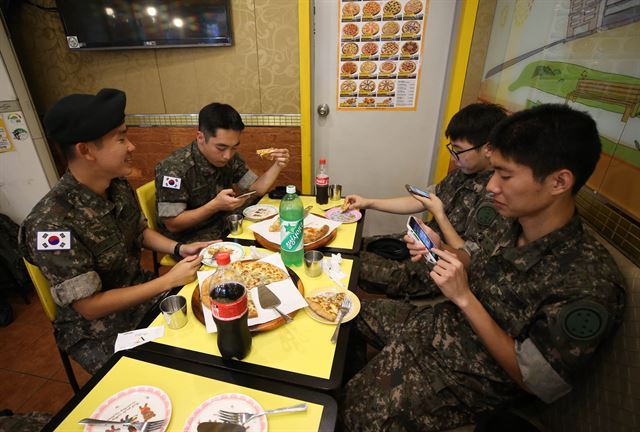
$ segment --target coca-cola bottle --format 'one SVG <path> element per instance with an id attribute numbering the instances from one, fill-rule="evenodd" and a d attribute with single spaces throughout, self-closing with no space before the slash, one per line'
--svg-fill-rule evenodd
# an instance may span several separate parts
<path id="1" fill-rule="evenodd" d="M 326 159 L 320 159 L 319 164 L 319 169 L 317 173 L 315 178 L 316 198 L 316 204 L 327 204 L 328 200 L 329 177 L 326 172 Z"/>
<path id="2" fill-rule="evenodd" d="M 223 359 L 235 358 L 239 360 L 247 356 L 251 348 L 252 340 L 248 325 L 248 292 L 233 269 L 229 267 L 230 259 L 229 253 L 221 252 L 215 256 L 218 269 L 213 275 L 215 279 L 210 293 L 212 314 L 217 328 L 217 342 L 219 350 Z"/>

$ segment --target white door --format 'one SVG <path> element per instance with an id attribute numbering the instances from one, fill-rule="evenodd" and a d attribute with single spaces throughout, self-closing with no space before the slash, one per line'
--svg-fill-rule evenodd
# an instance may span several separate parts
<path id="1" fill-rule="evenodd" d="M 314 178 L 319 158 L 326 158 L 330 182 L 343 185 L 343 194 L 357 194 L 367 197 L 386 198 L 406 195 L 405 183 L 426 187 L 430 182 L 432 169 L 435 165 L 434 156 L 438 153 L 435 147 L 440 131 L 441 113 L 446 95 L 447 66 L 449 62 L 456 11 L 458 2 L 450 0 L 430 0 L 424 35 L 423 57 L 417 106 L 416 111 L 381 111 L 371 110 L 353 111 L 337 110 L 336 98 L 339 40 L 339 0 L 315 0 L 314 5 L 313 72 L 313 152 Z M 405 230 L 406 216 L 389 215 L 370 210 L 366 215 L 365 235 L 400 232 Z M 331 111 L 326 117 L 319 116 L 316 107 L 326 103 Z M 386 2 L 378 1 L 381 6 Z"/>

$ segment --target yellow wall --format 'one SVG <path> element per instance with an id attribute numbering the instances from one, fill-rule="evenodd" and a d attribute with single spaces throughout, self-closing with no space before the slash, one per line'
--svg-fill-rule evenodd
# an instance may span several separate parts
<path id="1" fill-rule="evenodd" d="M 146 113 L 194 113 L 211 101 L 221 101 L 231 104 L 241 113 L 299 113 L 300 99 L 297 0 L 231 0 L 233 47 L 219 47 L 72 52 L 66 47 L 66 40 L 58 14 L 41 10 L 21 2 L 7 19 L 18 55 L 37 110 L 42 114 L 60 97 L 74 92 L 93 93 L 104 87 L 114 87 L 124 90 L 128 94 L 127 114 Z M 54 1 L 38 1 L 43 6 L 55 6 Z"/>

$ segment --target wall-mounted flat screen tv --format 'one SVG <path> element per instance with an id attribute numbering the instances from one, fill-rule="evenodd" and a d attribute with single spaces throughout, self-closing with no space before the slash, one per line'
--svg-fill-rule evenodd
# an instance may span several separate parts
<path id="1" fill-rule="evenodd" d="M 230 46 L 232 42 L 230 8 L 230 0 L 150 0 L 143 1 L 128 0 L 57 0 L 56 4 L 62 21 L 69 48 L 73 50 L 96 49 L 159 48 L 193 46 Z"/>

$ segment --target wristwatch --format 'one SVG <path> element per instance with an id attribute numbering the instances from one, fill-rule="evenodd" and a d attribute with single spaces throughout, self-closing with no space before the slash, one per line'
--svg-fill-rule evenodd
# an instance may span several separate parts
<path id="1" fill-rule="evenodd" d="M 181 257 L 180 253 L 180 249 L 183 244 L 184 243 L 178 242 L 177 242 L 174 248 L 174 255 L 178 257 Z"/>

